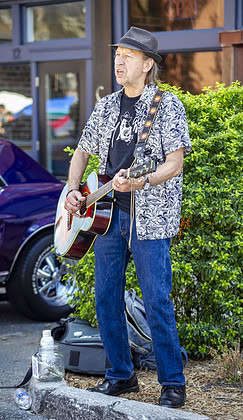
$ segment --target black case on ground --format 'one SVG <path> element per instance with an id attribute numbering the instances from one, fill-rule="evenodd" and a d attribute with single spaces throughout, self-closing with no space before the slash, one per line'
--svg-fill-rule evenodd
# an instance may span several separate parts
<path id="1" fill-rule="evenodd" d="M 60 349 L 64 356 L 64 363 L 65 369 L 74 372 L 98 375 L 104 375 L 106 369 L 109 365 L 108 359 L 107 359 L 98 329 L 91 327 L 87 321 L 73 318 L 60 321 L 60 325 L 52 329 L 52 334 Z"/>

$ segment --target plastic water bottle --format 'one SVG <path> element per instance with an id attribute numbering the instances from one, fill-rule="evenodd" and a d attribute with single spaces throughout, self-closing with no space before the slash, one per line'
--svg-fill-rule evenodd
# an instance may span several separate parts
<path id="1" fill-rule="evenodd" d="M 51 335 L 51 330 L 43 330 L 42 335 L 40 342 L 40 347 L 38 352 L 32 356 L 32 363 L 33 377 L 38 380 L 44 382 L 54 382 L 63 380 L 64 376 L 64 364 L 63 355 L 59 351 L 58 346 L 54 343 L 54 339 Z"/>
<path id="2" fill-rule="evenodd" d="M 40 342 L 40 347 L 43 349 L 53 349 L 54 347 L 54 340 L 51 334 L 51 330 L 43 330 L 42 332 L 42 336 Z"/>
<path id="3" fill-rule="evenodd" d="M 30 394 L 23 388 L 17 388 L 15 392 L 15 401 L 19 408 L 26 410 L 30 409 L 32 402 L 32 398 Z"/>

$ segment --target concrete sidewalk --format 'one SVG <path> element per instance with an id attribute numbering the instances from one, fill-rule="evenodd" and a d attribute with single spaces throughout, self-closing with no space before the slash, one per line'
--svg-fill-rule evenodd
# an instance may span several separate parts
<path id="1" fill-rule="evenodd" d="M 203 416 L 193 413 L 177 409 L 170 409 L 151 404 L 143 403 L 122 398 L 108 396 L 79 389 L 67 386 L 65 382 L 53 383 L 48 384 L 39 382 L 32 378 L 29 387 L 33 400 L 32 409 L 36 414 L 41 414 L 52 420 L 77 420 L 81 419 L 86 420 L 153 420 L 209 420 L 209 417 Z"/>

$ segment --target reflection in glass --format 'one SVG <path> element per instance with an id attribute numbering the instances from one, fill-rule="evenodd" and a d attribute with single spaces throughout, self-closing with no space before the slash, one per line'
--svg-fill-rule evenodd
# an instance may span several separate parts
<path id="1" fill-rule="evenodd" d="M 80 1 L 76 2 L 69 2 L 61 4 L 46 5 L 30 7 L 27 8 L 27 18 L 28 26 L 27 40 L 28 42 L 39 41 L 53 40 L 69 38 L 81 38 L 85 37 L 85 1 Z"/>
<path id="2" fill-rule="evenodd" d="M 201 93 L 201 89 L 206 86 L 215 86 L 216 82 L 222 82 L 222 52 L 218 52 L 202 52 L 178 54 L 168 54 L 165 62 L 164 69 L 160 75 L 160 79 L 165 82 L 183 88 L 183 90 L 188 91 L 194 94 Z"/>
<path id="3" fill-rule="evenodd" d="M 32 146 L 31 140 L 32 138 L 32 104 L 30 74 L 30 64 L 19 64 L 0 65 L 0 136 L 6 138 L 11 141 L 12 141 L 25 150 L 31 150 Z"/>
<path id="4" fill-rule="evenodd" d="M 201 29 L 220 27 L 224 27 L 224 0 L 158 0 L 134 0 L 130 2 L 130 24 L 151 31 L 167 31 L 178 30 Z"/>
<path id="5" fill-rule="evenodd" d="M 0 43 L 8 43 L 12 41 L 12 12 L 10 8 L 6 9 L 1 9 L 0 7 Z"/>
<path id="6" fill-rule="evenodd" d="M 45 81 L 46 113 L 46 146 L 47 168 L 48 170 L 56 175 L 66 175 L 69 165 L 67 153 L 63 152 L 66 146 L 75 147 L 79 133 L 79 83 L 78 74 L 69 72 L 65 73 L 45 74 Z"/>

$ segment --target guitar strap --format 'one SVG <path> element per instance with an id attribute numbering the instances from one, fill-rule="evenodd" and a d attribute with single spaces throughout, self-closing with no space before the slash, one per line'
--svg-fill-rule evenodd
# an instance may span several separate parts
<path id="1" fill-rule="evenodd" d="M 145 146 L 145 142 L 148 138 L 150 134 L 151 129 L 156 117 L 158 109 L 162 100 L 163 94 L 164 93 L 159 87 L 154 96 L 149 110 L 148 115 L 146 120 L 141 134 L 136 145 L 134 155 L 135 158 L 133 164 L 141 162 L 142 164 L 146 157 Z M 131 188 L 131 194 L 130 215 L 130 229 L 128 245 L 129 249 L 131 249 L 131 243 L 134 215 L 135 201 L 134 192 Z M 131 182 L 131 186 L 132 188 L 132 180 Z"/>
<path id="2" fill-rule="evenodd" d="M 156 117 L 163 95 L 164 92 L 159 88 L 158 88 L 154 96 L 151 104 L 150 107 L 147 118 L 144 125 L 142 132 L 138 140 L 135 150 L 134 154 L 136 162 L 137 162 L 144 159 L 146 155 L 145 152 L 145 142 L 148 138 L 150 134 L 151 129 Z"/>

